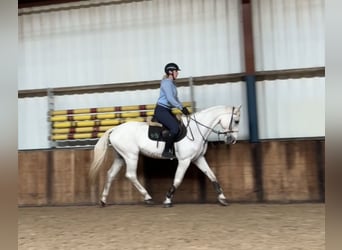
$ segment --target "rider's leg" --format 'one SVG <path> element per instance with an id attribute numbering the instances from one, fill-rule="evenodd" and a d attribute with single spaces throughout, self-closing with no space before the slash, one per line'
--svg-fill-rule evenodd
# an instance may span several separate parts
<path id="1" fill-rule="evenodd" d="M 155 110 L 155 115 L 156 119 L 166 127 L 169 131 L 168 135 L 167 136 L 164 150 L 162 154 L 163 157 L 171 159 L 175 158 L 175 156 L 173 152 L 173 144 L 177 135 L 179 131 L 179 124 L 177 118 L 172 114 L 171 110 L 160 106 L 158 104 Z"/>
<path id="2" fill-rule="evenodd" d="M 162 156 L 166 158 L 175 158 L 175 156 L 173 150 L 173 145 L 176 135 L 175 135 L 170 132 L 169 132 L 166 139 L 165 144 L 164 150 L 163 151 Z"/>

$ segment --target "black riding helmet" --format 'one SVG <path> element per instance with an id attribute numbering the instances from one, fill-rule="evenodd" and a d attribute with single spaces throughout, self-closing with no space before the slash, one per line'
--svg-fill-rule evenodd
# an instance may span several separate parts
<path id="1" fill-rule="evenodd" d="M 167 75 L 169 75 L 169 71 L 171 71 L 175 70 L 180 71 L 180 69 L 177 64 L 173 63 L 169 63 L 165 66 L 164 70 Z"/>

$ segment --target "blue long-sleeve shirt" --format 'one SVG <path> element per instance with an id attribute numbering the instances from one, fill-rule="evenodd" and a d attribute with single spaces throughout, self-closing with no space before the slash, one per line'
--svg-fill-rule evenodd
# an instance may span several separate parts
<path id="1" fill-rule="evenodd" d="M 179 109 L 182 110 L 183 106 L 181 102 L 179 101 L 178 97 L 177 88 L 176 86 L 171 79 L 166 78 L 161 81 L 160 91 L 160 95 L 158 99 L 157 104 L 170 109 L 174 107 Z"/>

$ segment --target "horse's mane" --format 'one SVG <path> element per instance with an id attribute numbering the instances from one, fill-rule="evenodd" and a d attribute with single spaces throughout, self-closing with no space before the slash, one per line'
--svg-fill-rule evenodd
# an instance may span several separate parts
<path id="1" fill-rule="evenodd" d="M 199 113 L 203 113 L 212 112 L 214 110 L 221 109 L 225 110 L 229 107 L 228 106 L 222 105 L 216 105 L 218 106 L 213 106 L 202 110 L 195 112 L 199 114 Z"/>

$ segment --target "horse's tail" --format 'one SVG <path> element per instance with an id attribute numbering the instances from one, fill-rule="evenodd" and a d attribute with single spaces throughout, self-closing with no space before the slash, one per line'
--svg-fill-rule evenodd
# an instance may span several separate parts
<path id="1" fill-rule="evenodd" d="M 109 136 L 113 129 L 108 129 L 100 138 L 96 144 L 94 148 L 93 160 L 90 167 L 89 172 L 89 178 L 92 184 L 93 183 L 94 183 L 100 169 L 105 159 L 107 153 L 108 145 L 108 140 Z"/>

